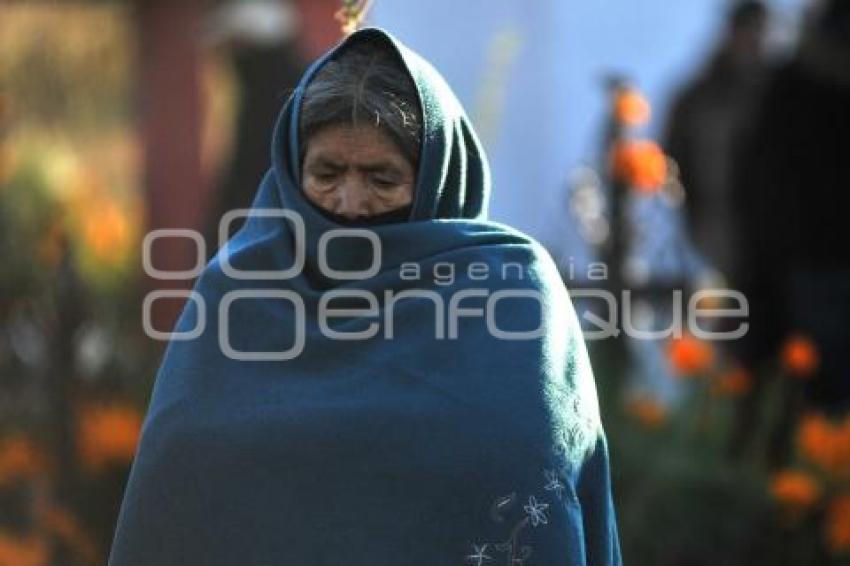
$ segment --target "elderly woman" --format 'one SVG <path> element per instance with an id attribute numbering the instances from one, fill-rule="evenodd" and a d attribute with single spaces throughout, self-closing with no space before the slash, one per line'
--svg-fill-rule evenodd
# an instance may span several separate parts
<path id="1" fill-rule="evenodd" d="M 290 565 L 617 564 L 620 560 L 609 482 L 608 459 L 591 370 L 575 314 L 552 260 L 536 242 L 511 228 L 485 220 L 490 178 L 484 153 L 462 108 L 442 78 L 426 62 L 380 29 L 357 31 L 310 68 L 283 109 L 274 132 L 271 169 L 261 184 L 253 206 L 245 224 L 206 267 L 178 324 L 157 379 L 121 512 L 110 559 L 110 565 Z"/>

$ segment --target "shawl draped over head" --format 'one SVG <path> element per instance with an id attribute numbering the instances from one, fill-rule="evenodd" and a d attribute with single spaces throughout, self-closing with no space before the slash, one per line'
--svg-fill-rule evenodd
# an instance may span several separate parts
<path id="1" fill-rule="evenodd" d="M 112 566 L 225 565 L 342 566 L 485 564 L 571 565 L 620 563 L 619 548 L 610 491 L 607 446 L 599 419 L 595 385 L 577 318 L 552 259 L 537 242 L 516 230 L 485 219 L 490 177 L 485 155 L 461 106 L 441 76 L 429 64 L 384 31 L 372 27 L 352 34 L 308 70 L 280 113 L 273 136 L 272 167 L 262 181 L 245 224 L 205 267 L 181 316 L 158 373 L 120 514 L 109 562 Z M 306 85 L 327 60 L 357 41 L 389 45 L 416 85 L 423 117 L 422 143 L 413 203 L 408 221 L 370 227 L 377 241 L 360 234 L 328 233 L 340 227 L 317 211 L 300 190 L 298 115 Z"/>

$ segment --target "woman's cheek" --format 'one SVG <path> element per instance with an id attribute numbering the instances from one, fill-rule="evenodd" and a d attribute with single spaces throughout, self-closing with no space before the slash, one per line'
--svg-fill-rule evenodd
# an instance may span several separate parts
<path id="1" fill-rule="evenodd" d="M 390 199 L 394 207 L 403 206 L 411 202 L 412 200 L 412 186 L 402 186 L 397 190 L 392 193 Z"/>
<path id="2" fill-rule="evenodd" d="M 308 186 L 308 192 L 318 197 L 325 196 L 333 193 L 334 189 L 334 183 L 330 182 L 324 182 L 315 178 Z"/>

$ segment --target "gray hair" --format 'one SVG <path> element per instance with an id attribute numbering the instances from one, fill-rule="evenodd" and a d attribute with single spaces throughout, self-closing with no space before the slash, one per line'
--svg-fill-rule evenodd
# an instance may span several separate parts
<path id="1" fill-rule="evenodd" d="M 370 42 L 363 42 L 347 48 L 337 57 L 327 62 L 309 82 L 304 95 L 300 115 L 299 132 L 301 156 L 302 160 L 309 139 L 324 128 L 339 125 L 373 125 L 387 134 L 415 168 L 418 163 L 422 132 L 422 116 L 416 87 L 397 54 L 386 45 Z"/>

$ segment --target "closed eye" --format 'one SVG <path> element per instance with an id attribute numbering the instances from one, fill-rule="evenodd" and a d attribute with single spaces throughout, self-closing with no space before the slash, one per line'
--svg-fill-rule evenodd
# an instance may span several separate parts
<path id="1" fill-rule="evenodd" d="M 308 166 L 307 171 L 312 177 L 320 182 L 325 183 L 331 182 L 335 180 L 344 172 L 345 168 L 344 166 L 324 160 L 318 160 L 317 162 Z"/>
<path id="2" fill-rule="evenodd" d="M 334 181 L 338 177 L 338 173 L 325 172 L 317 174 L 314 174 L 314 177 L 320 181 L 325 183 Z"/>
<path id="3" fill-rule="evenodd" d="M 396 188 L 400 186 L 395 180 L 375 179 L 372 184 L 377 188 L 381 190 L 391 190 Z"/>

